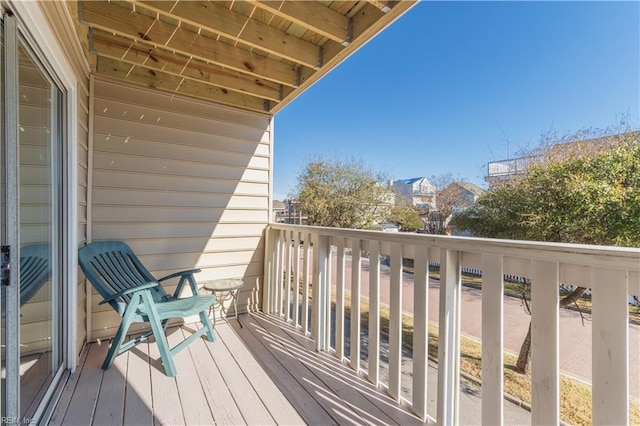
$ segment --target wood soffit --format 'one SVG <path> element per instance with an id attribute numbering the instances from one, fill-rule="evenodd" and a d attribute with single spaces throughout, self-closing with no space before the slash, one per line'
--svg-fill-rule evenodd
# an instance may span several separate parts
<path id="1" fill-rule="evenodd" d="M 416 1 L 277 1 L 265 0 L 197 1 L 188 0 L 140 1 L 122 0 L 102 1 L 67 1 L 71 14 L 76 20 L 77 32 L 88 40 L 81 42 L 93 71 L 96 75 L 268 114 L 274 114 L 411 7 Z"/>

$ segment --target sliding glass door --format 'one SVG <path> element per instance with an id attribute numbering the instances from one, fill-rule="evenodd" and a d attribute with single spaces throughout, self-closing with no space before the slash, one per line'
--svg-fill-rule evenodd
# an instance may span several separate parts
<path id="1" fill-rule="evenodd" d="M 61 267 L 63 248 L 61 243 L 63 208 L 62 175 L 63 161 L 64 114 L 63 93 L 39 56 L 20 35 L 13 18 L 4 18 L 5 29 L 3 48 L 3 127 L 1 172 L 3 185 L 2 224 L 2 246 L 8 267 L 3 271 L 2 303 L 2 416 L 15 421 L 26 422 L 40 417 L 50 396 L 64 369 L 66 335 L 62 319 L 65 310 Z"/>

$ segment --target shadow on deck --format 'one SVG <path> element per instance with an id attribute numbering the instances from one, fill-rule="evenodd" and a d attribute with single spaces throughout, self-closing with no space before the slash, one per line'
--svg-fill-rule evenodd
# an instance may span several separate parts
<path id="1" fill-rule="evenodd" d="M 313 350 L 313 342 L 277 317 L 256 313 L 240 317 L 245 328 L 240 328 L 235 320 L 221 321 L 216 326 L 217 341 L 213 343 L 200 339 L 174 357 L 179 376 L 171 378 L 164 375 L 159 360 L 159 353 L 155 342 L 144 343 L 117 358 L 113 366 L 107 371 L 100 369 L 107 350 L 107 342 L 92 343 L 85 348 L 78 368 L 68 381 L 52 418 L 52 424 L 78 425 L 131 424 L 256 424 L 417 424 L 421 421 L 333 357 Z M 192 324 L 170 330 L 169 343 L 174 344 L 194 329 Z"/>

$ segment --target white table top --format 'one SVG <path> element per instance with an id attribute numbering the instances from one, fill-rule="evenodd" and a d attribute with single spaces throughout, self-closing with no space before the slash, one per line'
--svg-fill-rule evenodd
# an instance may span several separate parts
<path id="1" fill-rule="evenodd" d="M 242 279 L 238 278 L 228 278 L 226 279 L 220 279 L 210 280 L 202 282 L 204 289 L 211 291 L 227 291 L 234 290 L 238 289 L 242 287 L 244 283 Z"/>

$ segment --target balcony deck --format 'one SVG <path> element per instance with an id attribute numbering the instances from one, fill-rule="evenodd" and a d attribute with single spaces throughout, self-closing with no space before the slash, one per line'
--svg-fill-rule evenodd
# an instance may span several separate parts
<path id="1" fill-rule="evenodd" d="M 117 358 L 113 367 L 106 371 L 99 368 L 106 354 L 107 343 L 91 343 L 84 352 L 79 367 L 67 383 L 52 419 L 53 424 L 77 425 L 130 424 L 297 424 L 421 424 L 417 418 L 334 358 L 324 353 L 313 351 L 313 342 L 276 317 L 258 313 L 240 316 L 245 328 L 240 328 L 234 320 L 217 322 L 216 328 L 218 341 L 211 343 L 202 338 L 174 357 L 179 375 L 171 379 L 163 374 L 155 342 L 142 344 Z M 193 325 L 170 329 L 170 342 L 179 340 Z"/>

